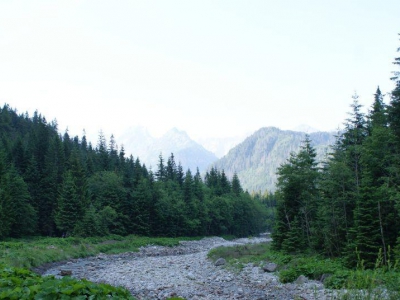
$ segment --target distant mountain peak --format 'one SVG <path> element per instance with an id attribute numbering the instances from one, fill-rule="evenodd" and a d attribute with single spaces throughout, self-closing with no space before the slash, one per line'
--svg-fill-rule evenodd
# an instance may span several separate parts
<path id="1" fill-rule="evenodd" d="M 165 160 L 173 153 L 175 158 L 176 163 L 181 163 L 184 169 L 190 168 L 194 172 L 198 166 L 200 171 L 205 170 L 209 165 L 217 160 L 217 157 L 211 152 L 205 149 L 203 146 L 192 140 L 186 132 L 175 127 L 168 130 L 165 134 L 158 138 L 151 137 L 146 128 L 133 128 L 122 136 L 123 137 L 125 149 L 127 153 L 132 153 L 135 157 L 139 157 L 140 161 L 148 166 L 157 166 L 160 152 Z"/>
<path id="2" fill-rule="evenodd" d="M 291 130 L 295 131 L 307 133 L 310 133 L 319 132 L 320 130 L 310 126 L 306 124 L 302 124 L 298 126 L 297 126 Z"/>
<path id="3" fill-rule="evenodd" d="M 180 130 L 175 127 L 165 133 L 158 141 L 160 145 L 174 144 L 174 147 L 177 149 L 185 148 L 197 144 L 197 143 L 193 141 L 185 131 Z"/>

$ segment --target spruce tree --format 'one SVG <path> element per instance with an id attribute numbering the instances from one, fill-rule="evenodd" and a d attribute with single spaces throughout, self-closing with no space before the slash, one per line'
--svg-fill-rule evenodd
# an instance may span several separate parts
<path id="1" fill-rule="evenodd" d="M 157 180 L 161 182 L 166 180 L 167 176 L 167 173 L 166 168 L 164 164 L 164 160 L 162 156 L 162 153 L 160 153 L 159 157 L 159 161 L 158 166 L 157 164 L 158 169 L 155 175 L 156 175 Z"/>
<path id="2" fill-rule="evenodd" d="M 319 196 L 319 192 L 317 188 L 317 183 L 319 179 L 319 174 L 317 166 L 315 149 L 311 145 L 311 141 L 307 135 L 298 154 L 292 153 L 287 162 L 278 169 L 277 196 L 278 194 L 277 223 L 273 234 L 274 244 L 274 248 L 286 251 L 291 251 L 291 247 L 286 240 L 295 232 L 298 239 L 304 239 L 306 243 L 299 243 L 298 250 L 305 250 L 300 247 L 302 245 L 306 246 L 310 249 L 314 249 L 317 229 L 317 203 Z"/>
<path id="3" fill-rule="evenodd" d="M 240 181 L 236 172 L 235 172 L 232 179 L 232 192 L 237 196 L 239 196 L 243 191 L 242 187 L 241 186 Z"/>
<path id="4" fill-rule="evenodd" d="M 82 211 L 81 208 L 80 198 L 78 194 L 74 179 L 71 171 L 67 171 L 64 176 L 64 180 L 58 200 L 58 206 L 57 211 L 55 216 L 55 220 L 57 227 L 63 235 L 63 236 L 67 236 L 72 234 L 74 230 L 75 226 L 81 217 L 80 212 Z"/>

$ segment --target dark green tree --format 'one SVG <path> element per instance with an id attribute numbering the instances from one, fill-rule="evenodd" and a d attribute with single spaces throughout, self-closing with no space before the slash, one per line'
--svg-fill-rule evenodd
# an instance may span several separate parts
<path id="1" fill-rule="evenodd" d="M 71 171 L 67 171 L 64 176 L 64 181 L 62 185 L 60 194 L 58 198 L 58 206 L 55 217 L 55 220 L 57 227 L 64 236 L 67 236 L 72 234 L 78 221 L 83 217 L 80 214 L 82 211 L 80 199 L 77 190 L 73 176 Z"/>
<path id="2" fill-rule="evenodd" d="M 235 172 L 232 179 L 232 192 L 237 196 L 239 196 L 242 192 L 243 194 L 243 190 L 240 183 L 237 173 Z"/>
<path id="3" fill-rule="evenodd" d="M 315 249 L 315 239 L 317 235 L 317 210 L 319 195 L 318 186 L 319 174 L 317 166 L 315 149 L 311 146 L 311 142 L 307 136 L 298 154 L 292 153 L 287 162 L 278 169 L 277 195 L 278 199 L 277 216 L 276 224 L 273 235 L 274 243 L 275 248 L 290 252 L 292 248 L 288 243 L 287 239 L 292 236 L 298 240 L 292 242 L 298 245 L 296 249 L 300 251 L 305 249 L 301 247 L 303 245 L 310 249 Z"/>

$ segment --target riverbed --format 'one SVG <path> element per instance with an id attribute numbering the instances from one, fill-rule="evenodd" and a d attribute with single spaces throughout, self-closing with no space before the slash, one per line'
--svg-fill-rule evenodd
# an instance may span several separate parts
<path id="1" fill-rule="evenodd" d="M 176 247 L 166 247 L 151 245 L 140 248 L 140 252 L 131 252 L 115 255 L 100 254 L 94 257 L 73 260 L 60 264 L 55 265 L 44 271 L 44 275 L 54 275 L 60 278 L 62 273 L 78 278 L 84 278 L 91 281 L 126 287 L 137 299 L 165 299 L 171 297 L 182 297 L 186 299 L 252 299 L 333 299 L 329 290 L 325 290 L 321 282 L 308 280 L 298 283 L 281 284 L 275 273 L 265 272 L 261 265 L 246 264 L 241 270 L 230 268 L 223 264 L 217 265 L 207 258 L 207 253 L 213 248 L 221 246 L 232 246 L 253 243 L 267 243 L 272 241 L 268 238 L 247 238 L 228 241 L 219 237 L 213 237 L 195 241 L 183 241 Z"/>

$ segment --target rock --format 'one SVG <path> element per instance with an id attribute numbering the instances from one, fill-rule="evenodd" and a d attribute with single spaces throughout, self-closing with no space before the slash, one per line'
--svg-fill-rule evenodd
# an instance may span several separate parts
<path id="1" fill-rule="evenodd" d="M 308 280 L 306 276 L 302 275 L 301 275 L 296 279 L 295 283 L 298 284 L 303 284 L 307 282 Z"/>
<path id="2" fill-rule="evenodd" d="M 275 272 L 278 266 L 276 265 L 278 264 L 272 263 L 267 263 L 267 264 L 263 266 L 263 270 L 266 272 Z"/>
<path id="3" fill-rule="evenodd" d="M 219 266 L 224 265 L 226 264 L 226 260 L 224 258 L 220 258 L 216 260 L 215 265 L 215 266 Z"/>
<path id="4" fill-rule="evenodd" d="M 189 272 L 187 275 L 187 278 L 191 280 L 195 280 L 196 277 L 192 274 L 194 273 Z"/>
<path id="5" fill-rule="evenodd" d="M 102 253 L 99 254 L 95 257 L 99 260 L 106 260 L 107 259 L 107 255 L 106 255 Z"/>
<path id="6" fill-rule="evenodd" d="M 66 270 L 62 269 L 61 271 L 60 269 L 60 275 L 63 276 L 71 276 L 72 274 L 72 270 Z"/>

